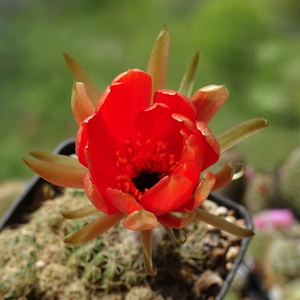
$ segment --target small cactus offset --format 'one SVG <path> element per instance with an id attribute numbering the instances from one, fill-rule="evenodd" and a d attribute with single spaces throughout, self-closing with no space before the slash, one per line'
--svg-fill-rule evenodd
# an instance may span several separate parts
<path id="1" fill-rule="evenodd" d="M 300 261 L 299 257 L 300 247 L 300 240 L 293 238 L 286 238 L 284 235 L 273 240 L 268 249 L 263 264 L 264 273 L 266 278 L 267 284 L 271 285 L 278 284 L 282 286 L 300 277 Z"/>
<path id="2" fill-rule="evenodd" d="M 292 210 L 299 219 L 300 215 L 300 191 L 299 187 L 300 177 L 300 148 L 296 148 L 290 155 L 282 165 L 279 171 L 279 180 L 280 192 L 284 206 Z"/>
<path id="3" fill-rule="evenodd" d="M 275 172 L 267 171 L 264 172 L 259 172 L 252 175 L 246 182 L 246 186 L 243 198 L 243 204 L 253 213 L 257 213 L 262 211 L 268 209 L 275 207 L 278 202 L 278 184 Z"/>

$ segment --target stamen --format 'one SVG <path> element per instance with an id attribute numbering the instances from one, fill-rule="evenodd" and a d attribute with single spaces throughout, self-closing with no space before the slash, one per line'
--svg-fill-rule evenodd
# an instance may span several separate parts
<path id="1" fill-rule="evenodd" d="M 115 165 L 118 170 L 117 183 L 117 187 L 123 191 L 131 194 L 139 201 L 145 193 L 164 177 L 170 175 L 176 168 L 179 164 L 178 159 L 174 153 L 173 154 L 168 143 L 163 141 L 158 141 L 152 151 L 146 151 L 151 144 L 151 139 L 147 139 L 143 144 L 139 138 L 135 143 L 135 147 L 129 140 L 125 140 L 125 152 L 124 150 L 125 156 L 120 156 L 120 151 L 116 151 L 117 159 Z M 137 136 L 141 136 L 138 132 Z M 137 149 L 134 152 L 133 149 Z"/>

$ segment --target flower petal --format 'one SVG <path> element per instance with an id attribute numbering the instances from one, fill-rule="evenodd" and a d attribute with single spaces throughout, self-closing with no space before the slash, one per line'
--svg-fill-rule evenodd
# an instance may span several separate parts
<path id="1" fill-rule="evenodd" d="M 149 59 L 147 68 L 147 72 L 152 78 L 152 98 L 156 90 L 164 88 L 165 86 L 166 79 L 168 67 L 168 62 L 170 46 L 170 38 L 166 24 L 163 28 L 156 40 Z"/>
<path id="2" fill-rule="evenodd" d="M 121 83 L 127 85 L 128 99 L 129 103 L 123 103 L 126 99 L 122 99 L 122 96 L 114 100 L 122 107 L 114 107 L 115 111 L 117 108 L 121 112 L 125 113 L 127 111 L 123 111 L 123 105 L 128 106 L 127 110 L 130 110 L 129 114 L 131 117 L 141 110 L 146 109 L 150 105 L 151 93 L 152 80 L 150 75 L 142 70 L 136 69 L 131 69 L 126 72 L 122 73 L 113 80 L 112 84 Z"/>
<path id="3" fill-rule="evenodd" d="M 129 214 L 124 220 L 122 224 L 126 229 L 133 230 L 141 230 L 139 231 L 146 230 L 150 230 L 154 229 L 158 227 L 158 223 L 155 215 L 154 214 L 149 212 L 142 208 L 139 210 Z"/>
<path id="4" fill-rule="evenodd" d="M 39 151 L 30 151 L 29 154 L 33 157 L 39 160 L 44 161 L 50 162 L 55 164 L 59 164 L 71 167 L 77 168 L 81 168 L 86 171 L 88 171 L 88 169 L 81 165 L 77 159 L 71 156 L 62 155 L 58 154 L 50 153 Z"/>
<path id="5" fill-rule="evenodd" d="M 208 144 L 205 148 L 206 152 L 205 154 L 205 158 L 203 162 L 203 167 L 202 165 L 203 170 L 209 167 L 218 161 L 220 154 L 220 146 L 217 140 L 210 130 L 204 122 L 198 122 L 200 121 L 196 122 L 197 129 L 204 135 L 206 140 Z"/>
<path id="6" fill-rule="evenodd" d="M 165 142 L 170 147 L 172 151 L 175 155 L 179 156 L 182 150 L 182 135 L 180 132 L 184 125 L 180 122 L 172 117 L 172 111 L 166 106 L 162 104 L 155 104 L 145 111 L 141 111 L 135 116 L 134 121 L 136 131 L 139 135 L 138 140 L 139 138 L 140 144 L 138 149 L 138 153 L 145 154 L 149 152 L 154 154 L 157 148 L 158 142 Z"/>
<path id="7" fill-rule="evenodd" d="M 95 107 L 87 94 L 84 83 L 79 82 L 74 82 L 72 91 L 71 104 L 74 116 L 76 120 L 79 125 L 85 119 L 91 115 L 95 112 Z"/>
<path id="8" fill-rule="evenodd" d="M 229 96 L 229 93 L 225 85 L 218 86 L 216 85 L 209 85 L 198 90 L 191 98 L 197 112 L 197 120 L 202 121 L 208 123 L 217 112 L 220 108 L 227 100 Z"/>
<path id="9" fill-rule="evenodd" d="M 264 119 L 260 118 L 255 118 L 257 119 L 251 119 L 242 123 L 241 123 L 226 131 L 217 137 L 217 139 L 219 143 L 221 148 L 221 152 L 223 152 L 229 148 L 240 142 L 250 136 L 260 131 L 268 126 L 268 121 Z"/>
<path id="10" fill-rule="evenodd" d="M 115 225 L 124 218 L 124 214 L 119 212 L 113 215 L 102 215 L 100 216 L 90 223 L 64 240 L 65 243 L 69 245 L 74 246 L 80 245 L 89 241 L 99 236 Z"/>
<path id="11" fill-rule="evenodd" d="M 253 231 L 243 228 L 225 220 L 224 218 L 219 217 L 201 209 L 195 209 L 196 214 L 196 218 L 219 229 L 223 230 L 236 236 L 242 237 L 242 238 L 255 236 L 255 233 Z"/>
<path id="12" fill-rule="evenodd" d="M 191 223 L 195 218 L 196 213 L 193 211 L 186 211 L 186 213 L 183 218 L 179 217 L 178 217 L 170 213 L 160 216 L 157 217 L 158 222 L 159 222 L 164 226 L 179 229 L 183 228 L 191 224 Z"/>
<path id="13" fill-rule="evenodd" d="M 109 202 L 120 211 L 124 213 L 129 214 L 141 209 L 142 207 L 136 200 L 133 196 L 127 193 L 123 193 L 123 192 L 117 189 L 106 188 L 106 196 Z"/>
<path id="14" fill-rule="evenodd" d="M 100 211 L 107 214 L 111 215 L 116 213 L 120 211 L 115 207 L 105 198 L 100 193 L 90 177 L 90 175 L 88 172 L 84 177 L 84 188 L 87 196 L 95 207 Z"/>
<path id="15" fill-rule="evenodd" d="M 232 181 L 234 174 L 235 169 L 234 168 L 232 164 L 228 163 L 219 171 L 219 172 L 215 174 L 216 179 L 216 183 L 213 189 L 214 190 L 216 190 L 228 184 Z"/>
<path id="16" fill-rule="evenodd" d="M 204 200 L 206 200 L 210 193 L 212 191 L 215 184 L 215 176 L 212 172 L 208 171 L 206 171 L 203 177 L 197 187 L 195 191 L 195 193 L 194 197 L 190 198 L 183 206 L 178 209 L 176 211 L 183 212 L 187 210 L 193 210 L 200 206 Z"/>
<path id="17" fill-rule="evenodd" d="M 155 276 L 157 273 L 157 268 L 153 269 L 152 258 L 152 231 L 150 230 L 142 230 L 141 233 L 142 251 L 143 255 L 144 267 L 147 273 L 151 276 Z"/>
<path id="18" fill-rule="evenodd" d="M 67 219 L 76 219 L 86 217 L 96 213 L 99 213 L 99 209 L 98 211 L 93 205 L 89 205 L 72 211 L 68 211 L 62 212 L 62 216 Z"/>
<path id="19" fill-rule="evenodd" d="M 95 106 L 100 97 L 101 93 L 93 81 L 90 77 L 82 67 L 76 60 L 76 59 L 69 55 L 65 53 L 63 53 L 66 62 L 68 67 L 72 74 L 75 79 L 75 81 L 84 83 L 88 95 L 92 102 L 93 102 Z"/>
<path id="20" fill-rule="evenodd" d="M 194 107 L 190 99 L 185 96 L 184 95 L 174 91 L 165 89 L 160 89 L 162 90 L 157 91 L 154 96 L 154 103 L 162 103 L 167 105 L 172 112 L 173 113 L 177 113 L 182 115 L 192 120 L 195 120 L 196 116 L 196 112 Z"/>
<path id="21" fill-rule="evenodd" d="M 197 68 L 198 67 L 199 57 L 199 51 L 197 51 L 193 57 L 185 73 L 179 88 L 179 92 L 183 94 L 188 97 L 191 95 Z"/>
<path id="22" fill-rule="evenodd" d="M 148 211 L 153 213 L 157 216 L 163 215 L 170 212 L 175 210 L 186 202 L 190 195 L 193 187 L 191 181 L 186 177 L 180 174 L 169 176 L 163 178 L 155 185 L 151 189 L 146 192 L 141 200 L 142 206 Z"/>
<path id="23" fill-rule="evenodd" d="M 23 159 L 26 164 L 37 174 L 41 177 L 55 185 L 66 187 L 84 189 L 83 179 L 86 172 L 86 169 L 68 166 L 60 164 L 53 163 L 45 161 Z"/>

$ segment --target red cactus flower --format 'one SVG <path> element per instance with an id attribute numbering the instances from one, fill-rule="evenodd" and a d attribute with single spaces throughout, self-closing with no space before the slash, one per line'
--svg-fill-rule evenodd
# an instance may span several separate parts
<path id="1" fill-rule="evenodd" d="M 217 174 L 207 171 L 202 174 L 204 170 L 217 162 L 220 152 L 230 147 L 241 140 L 267 126 L 267 121 L 260 119 L 249 120 L 226 132 L 216 139 L 206 125 L 228 98 L 228 92 L 225 86 L 209 86 L 199 90 L 189 99 L 199 55 L 193 58 L 178 92 L 164 89 L 169 49 L 169 37 L 165 27 L 156 42 L 149 61 L 147 72 L 136 69 L 130 70 L 117 76 L 100 97 L 99 91 L 86 73 L 72 57 L 65 55 L 67 63 L 76 80 L 73 88 L 72 101 L 72 108 L 79 127 L 76 139 L 76 152 L 78 159 L 59 155 L 36 152 L 29 153 L 39 160 L 25 160 L 29 167 L 42 177 L 57 185 L 84 189 L 92 205 L 79 210 L 64 213 L 65 218 L 79 218 L 99 211 L 105 213 L 65 240 L 68 244 L 77 245 L 88 241 L 98 236 L 123 219 L 123 226 L 128 229 L 141 231 L 145 268 L 149 274 L 154 275 L 151 258 L 151 231 L 160 223 L 168 228 L 181 228 L 187 226 L 196 218 L 200 219 L 239 236 L 252 236 L 252 231 L 235 226 L 218 217 L 209 214 L 198 208 L 212 190 L 219 188 L 232 180 L 234 176 L 234 169 L 229 163 Z M 171 214 L 174 212 L 184 213 L 181 217 Z M 167 229 L 172 238 L 176 241 L 171 231 Z"/>

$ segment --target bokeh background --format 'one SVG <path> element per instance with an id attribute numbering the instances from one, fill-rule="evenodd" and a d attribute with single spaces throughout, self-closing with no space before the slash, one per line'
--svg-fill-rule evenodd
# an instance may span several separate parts
<path id="1" fill-rule="evenodd" d="M 290 151 L 300 143 L 300 2 L 296 0 L 153 0 L 110 1 L 82 0 L 0 0 L 0 120 L 1 140 L 0 155 L 1 159 L 0 180 L 11 178 L 30 178 L 32 173 L 21 160 L 29 150 L 51 151 L 60 141 L 75 135 L 77 128 L 70 107 L 72 78 L 63 60 L 62 51 L 74 56 L 84 67 L 102 91 L 116 75 L 130 68 L 140 68 L 145 70 L 150 52 L 155 39 L 163 24 L 167 22 L 171 38 L 171 52 L 167 88 L 178 89 L 184 71 L 195 51 L 200 50 L 200 63 L 194 89 L 210 84 L 226 84 L 231 94 L 229 100 L 210 125 L 216 135 L 242 121 L 256 117 L 264 117 L 270 121 L 270 127 L 257 135 L 242 143 L 237 147 L 245 154 L 248 163 L 262 169 L 268 164 L 279 164 Z"/>

